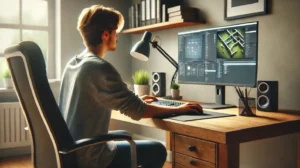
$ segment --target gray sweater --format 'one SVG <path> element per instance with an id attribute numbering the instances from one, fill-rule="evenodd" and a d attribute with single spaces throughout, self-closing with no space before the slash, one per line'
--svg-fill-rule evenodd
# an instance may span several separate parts
<path id="1" fill-rule="evenodd" d="M 86 52 L 72 58 L 68 63 L 64 71 L 61 85 L 59 106 L 63 116 L 74 140 L 107 134 L 108 132 L 111 114 L 111 110 L 118 110 L 123 114 L 130 117 L 135 120 L 139 120 L 144 112 L 146 105 L 146 103 L 140 99 L 130 91 L 128 90 L 126 85 L 122 80 L 120 75 L 114 67 L 108 62 L 103 59 L 96 56 L 89 52 Z M 77 152 L 80 167 L 91 168 L 97 167 L 98 168 L 107 167 L 114 157 L 116 150 L 116 146 L 114 142 L 109 142 L 86 148 Z"/>

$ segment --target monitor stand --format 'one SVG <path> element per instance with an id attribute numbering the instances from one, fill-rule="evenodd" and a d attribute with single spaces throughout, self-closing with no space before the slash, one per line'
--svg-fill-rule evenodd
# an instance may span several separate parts
<path id="1" fill-rule="evenodd" d="M 236 107 L 235 105 L 225 104 L 225 86 L 216 85 L 216 89 L 215 100 L 216 103 L 206 103 L 200 104 L 203 108 L 212 109 L 217 109 L 232 108 Z"/>

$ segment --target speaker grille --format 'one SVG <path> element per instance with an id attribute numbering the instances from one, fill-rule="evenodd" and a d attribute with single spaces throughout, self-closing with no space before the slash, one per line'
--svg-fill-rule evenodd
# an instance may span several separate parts
<path id="1" fill-rule="evenodd" d="M 153 97 L 154 96 L 161 97 L 165 96 L 166 92 L 166 80 L 165 73 L 159 72 L 153 72 L 152 75 L 152 85 L 151 89 Z"/>
<path id="2" fill-rule="evenodd" d="M 257 86 L 257 109 L 261 111 L 272 111 L 274 112 L 278 110 L 278 81 L 258 81 Z"/>
<path id="3" fill-rule="evenodd" d="M 269 106 L 270 102 L 269 98 L 267 97 L 268 96 L 262 95 L 258 97 L 258 106 L 263 109 L 265 109 Z"/>
<path id="4" fill-rule="evenodd" d="M 258 90 L 262 93 L 267 93 L 269 90 L 269 85 L 265 82 L 261 82 L 258 86 Z"/>

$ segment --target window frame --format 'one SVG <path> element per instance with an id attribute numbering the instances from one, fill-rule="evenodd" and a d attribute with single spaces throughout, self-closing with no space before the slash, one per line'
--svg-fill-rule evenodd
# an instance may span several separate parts
<path id="1" fill-rule="evenodd" d="M 56 70 L 55 65 L 56 58 L 55 55 L 55 6 L 56 0 L 44 0 L 42 1 L 47 1 L 48 5 L 48 24 L 47 26 L 27 25 L 23 24 L 22 11 L 22 2 L 25 1 L 26 3 L 26 0 L 19 0 L 19 23 L 17 24 L 12 24 L 0 23 L 0 28 L 11 29 L 15 29 L 19 30 L 20 41 L 24 41 L 23 40 L 22 30 L 34 30 L 47 31 L 48 33 L 48 51 L 47 60 L 45 60 L 46 64 L 47 71 L 47 75 L 49 79 L 55 79 Z M 4 51 L 0 51 L 0 58 L 4 58 Z"/>

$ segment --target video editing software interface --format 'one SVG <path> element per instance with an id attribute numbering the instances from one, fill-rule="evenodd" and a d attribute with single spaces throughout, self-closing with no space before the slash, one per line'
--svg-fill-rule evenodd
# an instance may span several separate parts
<path id="1" fill-rule="evenodd" d="M 258 22 L 251 22 L 242 24 L 208 29 L 188 32 L 183 32 L 178 34 L 179 51 L 178 60 L 179 67 L 178 78 L 179 83 L 189 83 L 204 84 L 223 85 L 246 86 L 256 86 L 257 62 L 258 29 Z"/>

